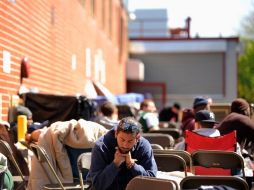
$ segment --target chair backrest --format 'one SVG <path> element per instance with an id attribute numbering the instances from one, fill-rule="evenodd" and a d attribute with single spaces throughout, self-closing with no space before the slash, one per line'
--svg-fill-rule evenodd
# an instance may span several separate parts
<path id="1" fill-rule="evenodd" d="M 182 150 L 176 150 L 168 149 L 160 150 L 154 149 L 153 152 L 155 154 L 166 154 L 177 155 L 183 158 L 187 166 L 188 169 L 189 167 L 189 171 L 192 172 L 192 161 L 191 154 L 189 152 Z"/>
<path id="2" fill-rule="evenodd" d="M 44 148 L 43 148 L 36 144 L 31 144 L 30 146 L 36 157 L 39 162 L 40 162 L 43 168 L 43 164 L 46 164 L 48 166 L 49 170 L 46 170 L 51 172 L 51 175 L 53 175 L 60 186 L 63 190 L 65 189 L 62 182 L 61 181 L 54 168 L 50 162 L 49 157 L 47 153 Z M 53 183 L 54 183 L 51 178 L 52 177 L 48 177 L 52 184 Z M 46 173 L 48 174 L 47 171 Z M 44 167 L 43 169 L 45 169 Z"/>
<path id="3" fill-rule="evenodd" d="M 240 190 L 249 190 L 248 185 L 245 180 L 239 177 L 233 176 L 188 176 L 184 178 L 183 179 L 180 183 L 180 188 L 183 190 L 193 189 L 197 189 L 202 185 L 214 185 L 212 186 L 223 185 L 228 186 L 235 189 Z"/>
<path id="4" fill-rule="evenodd" d="M 229 169 L 229 175 L 233 175 L 235 174 L 231 171 L 235 172 L 238 170 L 242 170 L 243 177 L 245 178 L 244 165 L 244 161 L 242 157 L 236 153 L 234 152 L 219 151 L 207 150 L 199 150 L 192 153 L 192 157 L 193 165 L 196 166 L 202 166 L 208 168 L 216 168 Z M 200 175 L 204 174 L 215 175 L 225 175 L 225 171 L 223 170 L 222 169 L 222 174 L 217 172 L 221 171 L 220 170 L 216 170 L 216 174 L 213 170 L 211 173 L 206 173 L 210 170 L 205 170 L 207 172 L 203 173 L 201 172 L 204 170 L 199 171 L 199 168 L 195 168 L 195 174 L 199 174 Z"/>
<path id="5" fill-rule="evenodd" d="M 176 141 L 180 136 L 181 138 L 181 130 L 180 130 L 176 128 L 161 128 L 158 130 L 151 131 L 151 133 L 158 133 L 171 135 Z"/>
<path id="6" fill-rule="evenodd" d="M 216 137 L 211 137 L 203 136 L 191 131 L 186 130 L 185 133 L 185 145 L 186 143 L 185 149 L 190 153 L 191 153 L 196 150 L 218 150 L 231 151 L 235 152 L 236 150 L 236 142 L 237 144 L 236 137 L 236 131 L 234 131 L 225 135 Z"/>
<path id="7" fill-rule="evenodd" d="M 162 146 L 158 144 L 151 144 L 152 149 L 155 150 L 164 150 Z"/>
<path id="8" fill-rule="evenodd" d="M 86 175 L 88 172 L 90 168 L 91 162 L 92 153 L 91 152 L 88 152 L 80 154 L 77 160 L 77 164 L 79 175 L 80 182 L 81 188 L 81 189 L 85 189 L 84 186 L 83 180 L 83 176 L 87 176 Z"/>
<path id="9" fill-rule="evenodd" d="M 145 133 L 141 135 L 148 140 L 151 144 L 158 144 L 162 146 L 164 148 L 170 148 L 174 146 L 175 141 L 174 141 L 173 137 L 167 134 L 163 134 L 151 133 Z"/>
<path id="10" fill-rule="evenodd" d="M 73 176 L 75 179 L 79 178 L 79 174 L 77 164 L 78 157 L 83 153 L 87 152 L 91 152 L 92 150 L 92 148 L 74 148 L 65 144 L 65 146 L 70 162 L 72 169 Z"/>
<path id="11" fill-rule="evenodd" d="M 134 178 L 127 184 L 126 190 L 152 190 L 156 189 L 163 190 L 178 190 L 178 186 L 177 182 L 173 180 L 161 179 L 153 177 L 142 176 L 138 176 Z"/>
<path id="12" fill-rule="evenodd" d="M 183 158 L 177 155 L 169 154 L 156 154 L 155 152 L 154 157 L 159 171 L 169 172 L 176 171 L 182 171 L 186 174 L 184 175 L 187 176 L 187 167 L 186 163 Z"/>
<path id="13" fill-rule="evenodd" d="M 185 147 L 187 152 L 191 153 L 197 150 L 218 150 L 235 152 L 236 150 L 236 143 L 237 145 L 236 138 L 236 132 L 234 131 L 225 135 L 216 137 L 211 137 L 203 136 L 191 131 L 186 130 L 185 133 Z M 195 174 L 198 175 L 210 175 L 214 174 L 214 175 L 218 174 L 223 175 L 231 175 L 231 171 L 218 168 L 206 168 L 202 167 L 202 168 L 198 166 L 199 167 L 194 167 L 195 169 Z"/>
<path id="14" fill-rule="evenodd" d="M 11 148 L 7 142 L 3 140 L 0 140 L 0 152 L 8 158 L 11 163 L 12 164 L 13 164 L 17 171 L 19 176 L 22 178 L 23 182 L 27 181 L 26 180 L 25 177 L 22 172 L 16 160 L 13 155 L 13 152 Z"/>

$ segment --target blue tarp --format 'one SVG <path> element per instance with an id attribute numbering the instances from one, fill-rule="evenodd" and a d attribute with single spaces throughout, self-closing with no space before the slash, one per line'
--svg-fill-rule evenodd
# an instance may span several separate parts
<path id="1" fill-rule="evenodd" d="M 127 93 L 125 94 L 117 95 L 108 97 L 102 96 L 98 96 L 94 99 L 93 100 L 97 102 L 99 105 L 106 101 L 109 101 L 117 105 L 122 104 L 134 103 L 135 102 L 139 103 L 143 101 L 144 100 L 144 96 L 143 94 L 135 93 Z"/>

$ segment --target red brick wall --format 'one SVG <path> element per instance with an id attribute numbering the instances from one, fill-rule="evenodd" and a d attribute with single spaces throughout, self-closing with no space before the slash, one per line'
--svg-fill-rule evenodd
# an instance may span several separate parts
<path id="1" fill-rule="evenodd" d="M 12 3 L 7 0 L 0 0 L 0 77 L 1 119 L 6 120 L 10 99 L 13 94 L 17 94 L 20 87 L 20 62 L 25 55 L 29 58 L 30 70 L 30 77 L 23 79 L 23 84 L 28 88 L 37 88 L 42 93 L 67 95 L 84 94 L 84 87 L 88 78 L 89 79 L 101 81 L 101 77 L 97 78 L 95 72 L 95 56 L 98 52 L 102 52 L 102 56 L 105 64 L 105 81 L 104 85 L 115 94 L 124 93 L 126 89 L 125 66 L 127 58 L 127 18 L 126 13 L 119 0 L 94 0 L 95 6 L 95 15 L 91 16 L 91 1 L 85 0 L 16 0 L 16 3 Z M 3 72 L 3 51 L 6 50 L 11 54 L 11 72 L 7 73 Z M 91 77 L 86 77 L 86 48 L 90 48 L 91 52 Z M 71 61 L 74 53 L 77 61 L 76 70 L 72 70 Z M 122 35 L 119 34 L 122 19 L 123 31 Z M 111 1 L 112 6 L 111 11 L 112 16 L 109 20 L 110 11 L 109 6 Z"/>

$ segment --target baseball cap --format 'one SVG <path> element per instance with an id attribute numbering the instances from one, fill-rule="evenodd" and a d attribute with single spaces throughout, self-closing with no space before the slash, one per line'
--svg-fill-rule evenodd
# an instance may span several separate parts
<path id="1" fill-rule="evenodd" d="M 213 112 L 206 110 L 200 110 L 202 111 L 198 111 L 195 115 L 195 120 L 196 122 L 211 123 L 217 123 L 215 120 L 215 114 Z"/>
<path id="2" fill-rule="evenodd" d="M 195 108 L 202 105 L 207 105 L 208 103 L 207 99 L 206 99 L 202 97 L 197 97 L 194 99 L 193 108 Z"/>

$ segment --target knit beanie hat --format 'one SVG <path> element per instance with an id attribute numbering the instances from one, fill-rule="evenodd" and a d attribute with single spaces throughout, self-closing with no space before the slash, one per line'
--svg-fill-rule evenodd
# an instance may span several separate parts
<path id="1" fill-rule="evenodd" d="M 234 112 L 245 115 L 248 114 L 249 110 L 250 107 L 248 102 L 244 99 L 240 98 L 238 98 L 234 100 L 231 105 L 231 112 Z"/>
<path id="2" fill-rule="evenodd" d="M 17 116 L 21 115 L 25 115 L 28 117 L 26 118 L 31 118 L 32 117 L 32 113 L 29 108 L 25 107 L 26 106 L 19 105 L 19 107 L 18 105 L 16 109 L 17 113 Z"/>

